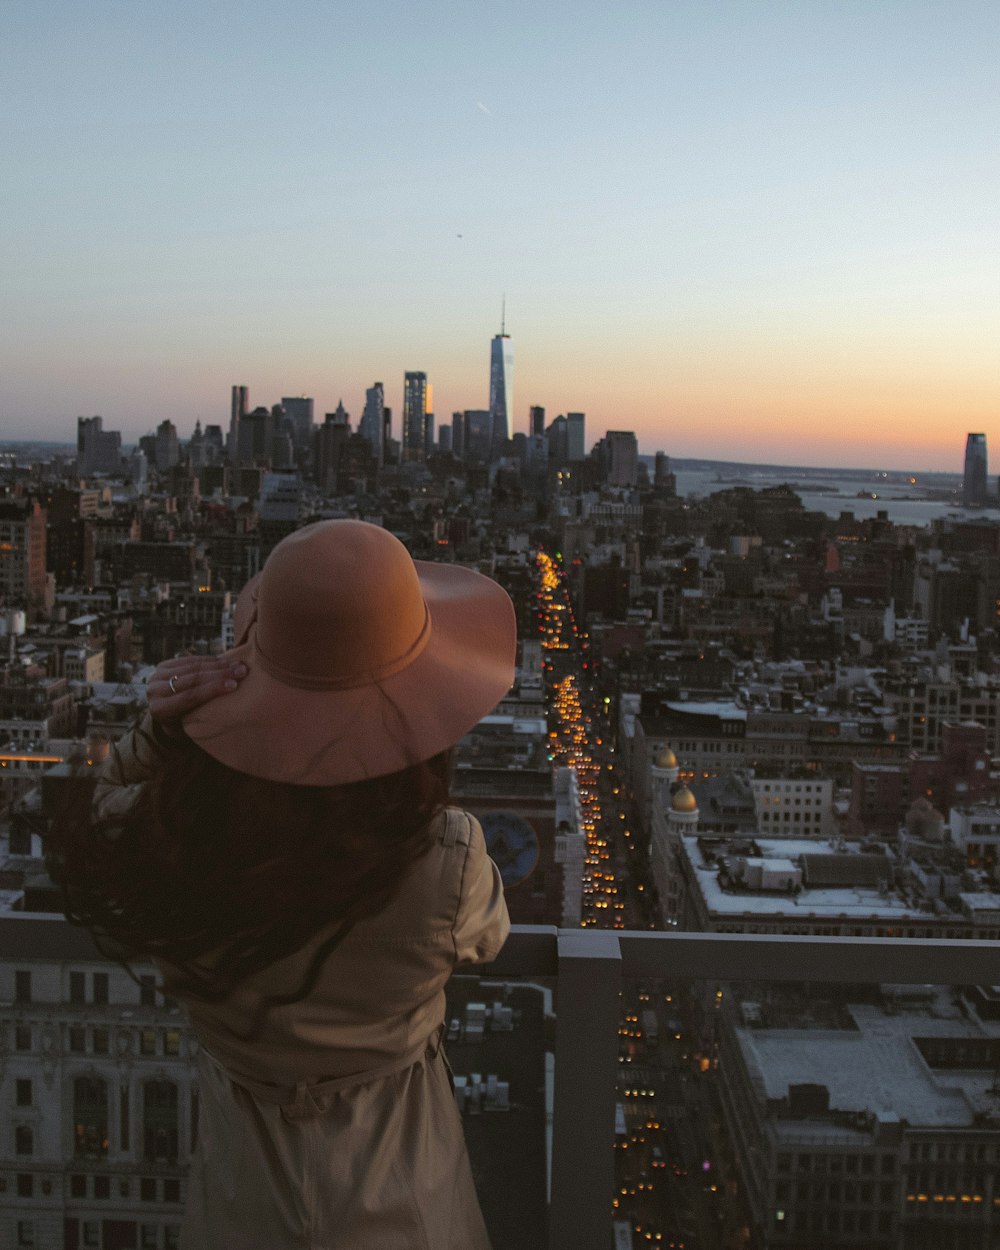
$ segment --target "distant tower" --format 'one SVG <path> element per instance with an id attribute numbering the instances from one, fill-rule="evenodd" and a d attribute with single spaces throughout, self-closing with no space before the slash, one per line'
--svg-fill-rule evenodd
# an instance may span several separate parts
<path id="1" fill-rule="evenodd" d="M 165 419 L 157 426 L 156 435 L 156 467 L 158 471 L 165 472 L 179 463 L 179 444 L 176 426 L 169 419 Z"/>
<path id="2" fill-rule="evenodd" d="M 465 460 L 485 463 L 489 460 L 491 448 L 491 418 L 488 410 L 465 410 L 463 416 L 464 443 L 463 452 Z"/>
<path id="3" fill-rule="evenodd" d="M 97 472 L 113 473 L 120 468 L 121 458 L 121 437 L 119 432 L 102 430 L 102 417 L 96 416 L 90 418 L 78 417 L 78 446 L 77 470 L 82 476 Z"/>
<path id="4" fill-rule="evenodd" d="M 358 431 L 371 443 L 377 465 L 383 464 L 383 438 L 385 419 L 384 388 L 382 382 L 375 382 L 366 392 L 366 400 Z"/>
<path id="5" fill-rule="evenodd" d="M 452 414 L 452 452 L 459 460 L 464 459 L 465 455 L 466 442 L 465 417 L 463 412 L 457 411 Z"/>
<path id="6" fill-rule="evenodd" d="M 567 448 L 567 457 L 570 462 L 578 462 L 585 459 L 585 413 L 568 412 L 566 416 Z"/>
<path id="7" fill-rule="evenodd" d="M 402 457 L 404 461 L 423 459 L 425 443 L 426 415 L 430 409 L 430 390 L 426 372 L 410 371 L 404 374 L 404 385 L 402 427 Z"/>
<path id="8" fill-rule="evenodd" d="M 239 458 L 240 434 L 240 424 L 248 413 L 248 387 L 235 385 L 232 387 L 231 408 L 231 417 L 229 435 L 229 456 L 231 463 L 237 463 Z"/>
<path id="9" fill-rule="evenodd" d="M 638 444 L 634 432 L 609 430 L 601 442 L 603 449 L 602 457 L 605 481 L 608 485 L 629 488 L 635 487 L 638 473 Z"/>
<path id="10" fill-rule="evenodd" d="M 398 447 L 393 447 L 392 430 L 392 407 L 385 406 L 383 414 L 382 455 L 384 463 L 395 462 L 398 458 Z"/>
<path id="11" fill-rule="evenodd" d="M 291 423 L 293 440 L 296 448 L 305 451 L 311 448 L 314 426 L 314 402 L 311 397 L 299 396 L 295 397 L 283 397 L 281 403 L 286 416 Z"/>
<path id="12" fill-rule="evenodd" d="M 985 433 L 969 433 L 967 437 L 964 471 L 962 501 L 965 506 L 981 506 L 987 502 L 987 450 Z"/>
<path id="13" fill-rule="evenodd" d="M 545 408 L 541 406 L 531 406 L 529 410 L 529 434 L 531 437 L 544 435 L 545 427 Z"/>
<path id="14" fill-rule="evenodd" d="M 493 338 L 491 346 L 489 409 L 491 424 L 491 443 L 490 458 L 495 459 L 501 455 L 513 429 L 513 375 L 514 357 L 512 341 L 505 331 L 505 301 L 502 310 L 501 332 Z"/>

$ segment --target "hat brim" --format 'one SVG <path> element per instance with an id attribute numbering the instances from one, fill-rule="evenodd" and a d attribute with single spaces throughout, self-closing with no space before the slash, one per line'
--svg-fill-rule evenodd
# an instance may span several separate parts
<path id="1" fill-rule="evenodd" d="M 267 780 L 314 786 L 343 784 L 393 773 L 432 757 L 452 746 L 502 699 L 513 683 L 516 651 L 516 624 L 512 600 L 496 582 L 462 566 L 414 561 L 432 624 L 428 644 L 408 666 L 375 682 L 349 689 L 315 690 L 285 685 L 254 661 L 256 624 L 248 625 L 246 641 L 229 653 L 244 660 L 249 670 L 235 691 L 214 699 L 184 717 L 184 732 L 210 755 L 231 768 Z"/>

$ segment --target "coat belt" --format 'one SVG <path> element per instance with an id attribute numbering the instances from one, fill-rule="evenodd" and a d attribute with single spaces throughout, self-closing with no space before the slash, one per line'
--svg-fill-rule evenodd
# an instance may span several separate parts
<path id="1" fill-rule="evenodd" d="M 440 1052 L 444 1029 L 443 1025 L 434 1034 L 406 1052 L 384 1063 L 357 1073 L 339 1077 L 317 1078 L 286 1084 L 264 1082 L 230 1069 L 202 1046 L 202 1053 L 221 1073 L 262 1102 L 279 1105 L 283 1117 L 288 1120 L 302 1119 L 321 1114 L 326 1110 L 323 1101 L 326 1097 L 383 1079 L 409 1068 L 421 1058 L 435 1056 Z"/>

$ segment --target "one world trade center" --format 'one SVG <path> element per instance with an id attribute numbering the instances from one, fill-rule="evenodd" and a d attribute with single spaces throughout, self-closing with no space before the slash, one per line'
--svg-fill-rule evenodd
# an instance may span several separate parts
<path id="1" fill-rule="evenodd" d="M 502 318 L 501 332 L 492 339 L 491 350 L 489 404 L 491 436 L 490 459 L 495 460 L 502 456 L 513 427 L 513 370 L 514 358 L 512 341 L 505 331 L 505 314 Z"/>

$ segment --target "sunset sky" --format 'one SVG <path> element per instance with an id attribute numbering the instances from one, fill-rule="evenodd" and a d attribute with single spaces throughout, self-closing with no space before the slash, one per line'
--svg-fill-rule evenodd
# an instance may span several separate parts
<path id="1" fill-rule="evenodd" d="M 0 438 L 75 438 L 75 417 L 99 413 L 130 442 L 169 416 L 186 437 L 196 421 L 226 423 L 231 384 L 247 384 L 252 405 L 309 393 L 320 419 L 342 399 L 356 421 L 367 385 L 382 379 L 398 424 L 404 370 L 425 369 L 433 384 L 437 420 L 487 403 L 490 338 L 499 328 L 502 295 L 515 348 L 515 428 L 526 429 L 529 404 L 587 412 L 589 442 L 609 428 L 634 428 L 644 452 L 787 463 L 960 470 L 966 431 L 985 430 L 1000 469 L 1000 5 L 994 0 L 740 0 L 557 1 L 201 0 L 8 0 L 0 6 L 3 183 L 0 379 Z"/>

